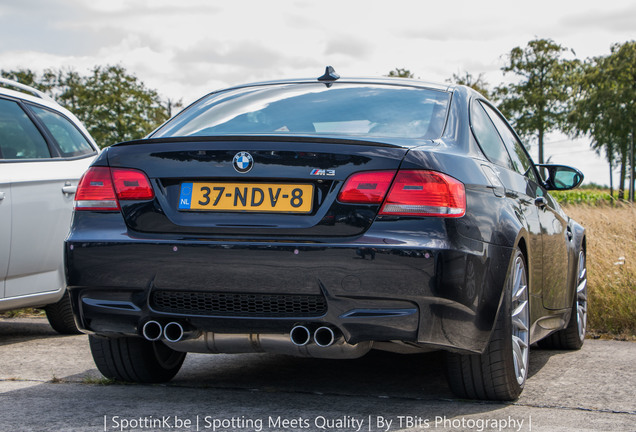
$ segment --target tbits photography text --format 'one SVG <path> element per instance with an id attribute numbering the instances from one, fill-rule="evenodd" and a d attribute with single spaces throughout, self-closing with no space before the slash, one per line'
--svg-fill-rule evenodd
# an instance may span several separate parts
<path id="1" fill-rule="evenodd" d="M 400 415 L 391 417 L 378 415 L 360 416 L 327 416 L 320 415 L 312 417 L 301 416 L 295 417 L 276 416 L 254 417 L 243 416 L 221 417 L 209 415 L 198 415 L 190 416 L 172 415 L 129 417 L 115 415 L 103 417 L 103 428 L 104 432 L 115 431 L 171 431 L 175 432 L 198 431 L 224 432 L 231 431 L 254 432 L 305 431 L 386 432 L 406 429 L 431 430 L 456 430 L 480 432 L 513 432 L 525 432 L 532 431 L 532 418 L 515 418 L 511 416 L 496 418 L 463 417 Z"/>

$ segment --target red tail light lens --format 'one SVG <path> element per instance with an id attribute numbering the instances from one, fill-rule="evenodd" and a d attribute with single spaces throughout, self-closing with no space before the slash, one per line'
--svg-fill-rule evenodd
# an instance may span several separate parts
<path id="1" fill-rule="evenodd" d="M 122 169 L 116 168 L 112 170 L 112 176 L 117 196 L 119 200 L 149 200 L 154 198 L 154 192 L 144 172 L 131 169 Z"/>
<path id="2" fill-rule="evenodd" d="M 75 210 L 119 210 L 119 204 L 116 198 L 115 192 L 112 181 L 109 167 L 90 167 L 80 180 L 75 196 Z"/>
<path id="3" fill-rule="evenodd" d="M 347 179 L 338 196 L 338 201 L 345 203 L 355 203 L 380 204 L 383 200 L 395 174 L 395 171 L 377 171 L 373 172 L 365 172 L 354 174 Z"/>
<path id="4" fill-rule="evenodd" d="M 381 210 L 379 214 L 386 215 L 438 216 L 449 217 L 461 217 L 465 215 L 466 207 L 465 189 L 463 184 L 457 180 L 447 175 L 438 172 L 418 170 L 400 170 L 397 175 Z"/>
<path id="5" fill-rule="evenodd" d="M 119 200 L 149 200 L 154 198 L 154 192 L 144 172 L 132 169 L 126 169 L 102 167 L 91 167 L 80 180 L 75 197 L 75 210 L 97 210 L 116 211 L 120 209 Z"/>

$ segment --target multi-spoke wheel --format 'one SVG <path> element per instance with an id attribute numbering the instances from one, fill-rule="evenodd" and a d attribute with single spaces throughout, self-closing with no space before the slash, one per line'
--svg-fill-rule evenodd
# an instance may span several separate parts
<path id="1" fill-rule="evenodd" d="M 490 342 L 482 355 L 464 355 L 453 353 L 447 353 L 447 375 L 450 386 L 454 393 L 463 398 L 501 400 L 515 400 L 523 389 L 527 377 L 529 360 L 529 300 L 526 264 L 523 253 L 517 248 L 514 253 L 504 286 L 503 299 Z"/>
<path id="2" fill-rule="evenodd" d="M 582 250 L 579 254 L 577 273 L 577 281 L 576 304 L 575 302 L 577 323 L 579 340 L 583 343 L 585 337 L 587 318 L 587 276 L 585 252 Z"/>
<path id="3" fill-rule="evenodd" d="M 518 383 L 522 385 L 525 381 L 527 374 L 529 354 L 529 318 L 528 291 L 527 278 L 523 256 L 519 255 L 515 258 L 514 265 L 511 298 L 512 346 L 512 351 L 514 363 L 515 375 Z"/>
<path id="4" fill-rule="evenodd" d="M 552 349 L 577 350 L 581 348 L 584 342 L 586 332 L 587 314 L 587 280 L 586 259 L 585 250 L 581 250 L 578 256 L 577 271 L 577 275 L 575 283 L 576 291 L 574 296 L 570 320 L 567 327 L 550 335 L 538 343 L 541 348 Z"/>

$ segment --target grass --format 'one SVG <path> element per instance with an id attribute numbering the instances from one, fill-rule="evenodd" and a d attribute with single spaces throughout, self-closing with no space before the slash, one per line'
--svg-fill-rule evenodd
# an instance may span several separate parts
<path id="1" fill-rule="evenodd" d="M 610 205 L 619 203 L 618 202 L 617 198 L 609 194 L 609 189 L 593 188 L 588 188 L 580 189 L 579 188 L 569 191 L 554 191 L 550 194 L 557 199 L 562 204 L 566 205 L 583 204 L 594 207 Z"/>
<path id="2" fill-rule="evenodd" d="M 614 337 L 636 339 L 636 206 L 622 203 L 602 204 L 598 201 L 590 202 L 584 200 L 584 203 L 569 204 L 566 200 L 563 205 L 566 213 L 584 226 L 587 233 L 588 304 L 588 331 L 593 335 L 608 335 Z M 577 197 L 576 191 L 568 192 Z"/>
<path id="3" fill-rule="evenodd" d="M 115 380 L 103 377 L 98 378 L 87 376 L 82 379 L 82 383 L 84 384 L 95 385 L 108 386 L 106 385 L 120 384 Z"/>
<path id="4" fill-rule="evenodd" d="M 44 317 L 47 315 L 43 309 L 27 308 L 23 308 L 21 309 L 17 309 L 0 312 L 0 318 L 15 318 L 36 317 Z"/>

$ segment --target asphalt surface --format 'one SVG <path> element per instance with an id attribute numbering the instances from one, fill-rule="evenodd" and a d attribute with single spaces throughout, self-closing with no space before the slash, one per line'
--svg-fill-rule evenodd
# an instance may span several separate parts
<path id="1" fill-rule="evenodd" d="M 489 403 L 458 400 L 450 393 L 444 377 L 443 356 L 438 353 L 408 356 L 386 353 L 372 353 L 359 360 L 335 361 L 294 358 L 267 354 L 215 355 L 189 354 L 180 373 L 167 385 L 139 385 L 105 384 L 92 361 L 86 336 L 59 336 L 49 326 L 44 318 L 0 319 L 0 431 L 263 431 L 387 431 L 410 430 L 451 431 L 636 431 L 636 342 L 587 340 L 582 350 L 576 352 L 532 350 L 529 377 L 523 394 L 516 403 Z"/>

